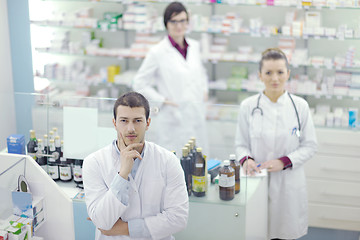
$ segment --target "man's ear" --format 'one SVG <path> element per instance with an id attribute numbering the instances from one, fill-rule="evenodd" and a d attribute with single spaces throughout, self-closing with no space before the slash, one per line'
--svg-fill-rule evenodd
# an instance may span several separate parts
<path id="1" fill-rule="evenodd" d="M 112 119 L 114 127 L 116 128 L 116 120 L 114 118 Z"/>
<path id="2" fill-rule="evenodd" d="M 149 127 L 151 122 L 151 119 L 150 116 L 146 122 L 147 126 L 146 125 L 146 129 L 147 131 Z"/>

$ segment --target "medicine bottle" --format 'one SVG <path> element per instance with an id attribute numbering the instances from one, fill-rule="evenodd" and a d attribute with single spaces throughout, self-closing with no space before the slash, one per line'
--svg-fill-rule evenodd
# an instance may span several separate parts
<path id="1" fill-rule="evenodd" d="M 227 201 L 231 200 L 234 198 L 235 192 L 235 171 L 230 165 L 230 161 L 225 159 L 223 167 L 220 168 L 219 173 L 219 193 L 220 199 Z"/>
<path id="2" fill-rule="evenodd" d="M 192 176 L 192 191 L 194 195 L 194 196 L 199 197 L 205 196 L 206 186 L 206 177 L 205 166 L 206 168 L 205 160 L 202 155 L 202 148 L 197 148 L 196 156 L 194 166 L 194 172 Z"/>
<path id="3" fill-rule="evenodd" d="M 74 160 L 73 175 L 74 175 L 73 178 L 75 183 L 79 184 L 83 182 L 82 175 L 82 170 L 83 160 L 81 159 L 76 159 Z"/>
<path id="4" fill-rule="evenodd" d="M 49 142 L 50 143 L 49 148 L 49 155 L 53 155 L 50 157 L 48 157 L 48 173 L 52 179 L 56 181 L 60 179 L 59 176 L 59 166 L 55 159 L 59 158 L 53 154 L 56 152 L 55 146 L 55 142 L 54 139 L 50 139 Z"/>
<path id="5" fill-rule="evenodd" d="M 230 165 L 235 171 L 235 194 L 239 193 L 240 191 L 240 165 L 239 161 L 236 161 L 236 155 L 234 154 L 230 154 L 230 158 L 229 156 L 230 161 Z"/>

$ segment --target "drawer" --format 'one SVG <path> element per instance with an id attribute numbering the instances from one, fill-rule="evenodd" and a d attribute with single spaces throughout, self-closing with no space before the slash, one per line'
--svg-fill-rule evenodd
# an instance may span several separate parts
<path id="1" fill-rule="evenodd" d="M 309 226 L 313 227 L 328 228 L 347 230 L 356 231 L 360 231 L 360 208 L 350 207 L 335 206 L 329 205 L 313 204 L 309 204 Z"/>
<path id="2" fill-rule="evenodd" d="M 343 180 L 347 181 L 360 182 L 360 158 L 348 157 L 341 156 L 327 155 L 318 153 L 305 164 L 305 169 L 307 177 L 321 178 L 325 178 L 333 180 Z"/>
<path id="3" fill-rule="evenodd" d="M 312 180 L 307 180 L 308 194 L 309 202 L 316 203 L 334 204 L 339 205 L 353 207 L 360 207 L 360 183 L 346 182 L 326 181 L 318 180 L 314 180 L 310 179 Z"/>
<path id="4" fill-rule="evenodd" d="M 360 156 L 360 151 L 359 153 L 360 145 L 360 132 L 358 132 L 347 130 L 331 129 L 317 128 L 316 131 L 318 142 L 318 152 L 321 153 L 334 154 L 352 156 L 357 157 L 355 156 Z"/>

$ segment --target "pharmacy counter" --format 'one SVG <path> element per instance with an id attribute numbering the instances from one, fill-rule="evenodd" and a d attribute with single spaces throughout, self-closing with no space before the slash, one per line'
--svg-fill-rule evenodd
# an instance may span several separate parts
<path id="1" fill-rule="evenodd" d="M 190 207 L 188 224 L 186 229 L 174 235 L 177 240 L 200 239 L 221 239 L 225 240 L 230 239 L 245 240 L 262 240 L 266 239 L 267 229 L 267 177 L 259 177 L 251 178 L 241 177 L 241 190 L 239 194 L 236 194 L 234 199 L 230 201 L 222 201 L 219 197 L 218 185 L 213 184 L 209 186 L 206 196 L 202 197 L 190 196 Z M 86 206 L 83 198 L 83 190 L 76 188 L 75 182 L 56 182 L 73 201 L 75 232 L 75 240 L 83 240 L 94 239 L 94 235 L 95 227 L 87 218 Z"/>
<path id="2" fill-rule="evenodd" d="M 193 196 L 190 197 L 190 207 L 188 224 L 186 229 L 179 233 L 175 234 L 176 240 L 199 239 L 214 239 L 230 240 L 234 239 L 241 240 L 265 240 L 267 235 L 267 177 L 241 177 L 241 189 L 239 194 L 236 194 L 234 199 L 230 201 L 224 201 L 219 198 L 219 191 L 218 185 L 211 185 L 208 189 L 207 196 L 198 198 Z"/>

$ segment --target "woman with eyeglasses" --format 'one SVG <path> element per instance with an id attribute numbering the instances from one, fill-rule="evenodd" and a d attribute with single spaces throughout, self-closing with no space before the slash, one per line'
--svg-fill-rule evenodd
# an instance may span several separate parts
<path id="1" fill-rule="evenodd" d="M 143 94 L 151 102 L 152 106 L 159 106 L 159 113 L 154 120 L 158 126 L 156 133 L 158 138 L 153 141 L 170 150 L 180 151 L 183 145 L 187 143 L 190 137 L 196 137 L 196 144 L 207 151 L 207 141 L 205 123 L 205 104 L 208 94 L 208 81 L 204 66 L 201 61 L 200 46 L 198 42 L 185 36 L 188 27 L 189 17 L 187 10 L 181 2 L 172 2 L 166 8 L 164 12 L 164 24 L 167 30 L 167 34 L 162 41 L 150 49 L 135 77 L 133 83 L 133 89 Z"/>
<path id="2" fill-rule="evenodd" d="M 268 239 L 297 239 L 308 233 L 308 215 L 306 181 L 304 170 L 304 164 L 316 153 L 317 143 L 314 126 L 308 104 L 304 99 L 289 93 L 285 89 L 285 85 L 290 76 L 289 64 L 285 55 L 280 49 L 271 48 L 263 52 L 259 67 L 259 78 L 265 84 L 265 89 L 260 93 L 245 99 L 240 106 L 235 143 L 237 156 L 245 172 L 249 175 L 253 175 L 265 169 L 268 173 Z"/>

